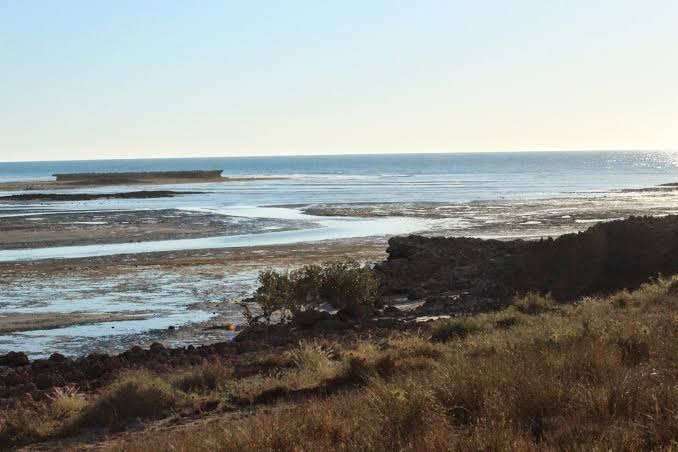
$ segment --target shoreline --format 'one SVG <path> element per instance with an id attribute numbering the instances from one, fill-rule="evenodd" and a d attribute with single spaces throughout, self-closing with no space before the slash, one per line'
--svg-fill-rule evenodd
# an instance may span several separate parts
<path id="1" fill-rule="evenodd" d="M 34 330 L 33 339 L 22 337 L 21 333 L 0 335 L 0 354 L 13 350 L 25 350 L 32 358 L 49 355 L 53 350 L 72 357 L 93 352 L 119 352 L 136 345 L 147 346 L 158 340 L 169 346 L 182 346 L 208 344 L 224 340 L 225 332 L 219 328 L 227 323 L 241 324 L 244 320 L 240 310 L 232 301 L 251 295 L 252 286 L 260 270 L 275 268 L 281 269 L 292 268 L 315 262 L 334 260 L 349 256 L 364 262 L 375 262 L 385 259 L 386 240 L 331 241 L 330 242 L 267 246 L 263 247 L 156 253 L 62 260 L 0 263 L 0 282 L 5 288 L 4 297 L 14 305 L 4 308 L 9 314 L 15 308 L 23 309 L 30 308 L 36 299 L 62 298 L 60 284 L 74 284 L 79 289 L 66 291 L 72 299 L 64 302 L 84 308 L 92 307 L 99 297 L 104 296 L 111 301 L 104 305 L 96 304 L 106 314 L 148 314 L 149 309 L 159 321 L 165 316 L 177 315 L 190 322 L 185 324 L 172 322 L 163 327 L 132 334 L 121 334 L 117 330 L 101 328 L 100 323 L 81 322 L 102 330 L 98 338 L 73 336 L 44 347 L 41 353 L 29 350 L 27 340 L 41 340 L 35 334 L 42 334 L 47 341 L 59 334 L 58 330 Z M 180 303 L 168 311 L 154 310 L 156 306 L 165 308 L 167 296 L 175 297 L 180 295 L 187 300 L 183 308 Z M 135 302 L 130 311 L 119 311 L 117 299 L 125 303 Z M 211 314 L 209 319 L 191 322 L 204 314 Z M 57 317 L 62 317 L 56 305 L 51 312 Z M 42 309 L 50 310 L 49 304 Z M 141 297 L 137 302 L 132 297 Z"/>
<path id="2" fill-rule="evenodd" d="M 401 228 L 413 222 L 427 226 L 411 233 L 427 236 L 464 236 L 530 240 L 580 231 L 596 223 L 637 215 L 667 215 L 676 212 L 678 191 L 647 192 L 642 190 L 631 193 L 620 192 L 603 195 L 531 200 L 506 200 L 461 202 L 341 203 L 295 204 L 296 211 L 282 209 L 283 203 L 270 209 L 248 206 L 201 208 L 180 201 L 136 203 L 141 209 L 113 210 L 134 207 L 134 203 L 96 202 L 74 206 L 6 206 L 0 225 L 0 242 L 17 247 L 12 253 L 27 259 L 38 242 L 57 246 L 46 248 L 54 258 L 0 263 L 0 279 L 5 293 L 0 298 L 5 313 L 31 310 L 36 299 L 45 303 L 38 310 L 64 318 L 64 312 L 97 310 L 107 315 L 154 313 L 153 317 L 140 320 L 134 325 L 124 320 L 107 322 L 104 316 L 89 323 L 84 317 L 62 331 L 39 329 L 22 338 L 20 327 L 5 335 L 2 350 L 30 349 L 32 354 L 56 350 L 73 356 L 87 351 L 110 352 L 137 344 L 147 345 L 159 340 L 168 345 L 186 346 L 223 341 L 225 333 L 219 328 L 226 323 L 243 323 L 242 313 L 231 302 L 249 296 L 256 287 L 257 273 L 265 269 L 290 269 L 307 264 L 350 257 L 367 263 L 384 260 L 388 237 L 409 234 Z M 58 247 L 71 244 L 100 249 L 117 240 L 121 253 L 86 257 L 59 255 Z M 172 249 L 154 249 L 153 237 L 169 241 L 182 239 L 182 234 L 206 246 L 188 250 L 180 243 Z M 240 236 L 227 246 L 210 238 L 225 232 Z M 342 238 L 327 236 L 328 229 L 347 226 Z M 152 252 L 139 251 L 125 244 L 135 241 Z M 309 233 L 297 228 L 312 226 L 317 226 Z M 288 230 L 270 235 L 271 228 Z M 291 242 L 280 242 L 281 234 Z M 67 208 L 90 209 L 78 211 Z"/>

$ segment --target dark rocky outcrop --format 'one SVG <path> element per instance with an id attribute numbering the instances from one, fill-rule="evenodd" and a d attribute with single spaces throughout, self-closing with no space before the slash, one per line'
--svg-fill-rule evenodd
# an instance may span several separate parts
<path id="1" fill-rule="evenodd" d="M 583 232 L 564 235 L 558 238 L 535 241 L 514 240 L 510 241 L 412 236 L 389 239 L 388 260 L 375 266 L 381 281 L 381 293 L 385 295 L 403 294 L 412 299 L 425 299 L 428 305 L 464 306 L 464 310 L 486 309 L 506 304 L 514 294 L 530 291 L 551 292 L 556 299 L 567 300 L 586 295 L 605 293 L 626 288 L 633 289 L 650 278 L 661 274 L 668 275 L 678 272 L 678 216 L 636 217 L 596 225 Z"/>
<path id="2" fill-rule="evenodd" d="M 89 184 L 103 184 L 134 183 L 152 181 L 159 179 L 190 180 L 200 181 L 209 180 L 217 180 L 221 178 L 222 170 L 197 170 L 193 171 L 171 171 L 149 172 L 122 172 L 100 173 L 69 173 L 53 174 L 57 182 L 63 182 Z"/>
<path id="3" fill-rule="evenodd" d="M 26 354 L 22 352 L 10 352 L 4 355 L 0 355 L 0 366 L 17 367 L 25 366 L 30 362 Z"/>
<path id="4" fill-rule="evenodd" d="M 162 190 L 157 190 L 153 191 L 140 191 L 113 193 L 100 193 L 96 194 L 78 193 L 67 194 L 53 193 L 36 193 L 20 194 L 4 196 L 0 196 L 0 201 L 79 201 L 103 199 L 140 199 L 173 197 L 177 195 L 195 194 L 200 192 L 182 192 Z"/>

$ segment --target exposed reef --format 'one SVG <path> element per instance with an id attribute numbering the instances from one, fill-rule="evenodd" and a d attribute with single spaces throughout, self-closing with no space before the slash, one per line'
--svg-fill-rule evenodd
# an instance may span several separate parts
<path id="1" fill-rule="evenodd" d="M 123 172 L 101 173 L 67 173 L 53 174 L 57 182 L 79 183 L 85 185 L 108 184 L 137 183 L 154 182 L 161 179 L 178 180 L 201 181 L 217 180 L 221 179 L 222 170 L 209 171 L 201 170 L 196 171 L 172 171 L 150 172 Z"/>
<path id="2" fill-rule="evenodd" d="M 0 196 L 0 201 L 49 201 L 51 202 L 82 201 L 104 199 L 136 199 L 167 198 L 174 197 L 178 195 L 197 194 L 201 192 L 181 192 L 164 190 L 148 191 L 138 191 L 114 193 L 71 193 L 67 194 L 47 193 L 32 193 Z"/>
<path id="3" fill-rule="evenodd" d="M 513 294 L 531 291 L 550 292 L 556 299 L 567 300 L 586 295 L 605 293 L 625 288 L 631 289 L 660 274 L 669 275 L 678 272 L 678 216 L 671 215 L 663 217 L 638 217 L 598 224 L 582 232 L 564 235 L 558 238 L 535 241 L 514 240 L 510 241 L 415 236 L 390 238 L 387 261 L 376 266 L 381 282 L 381 292 L 385 295 L 406 295 L 411 299 L 425 300 L 430 311 L 446 312 L 489 309 L 508 304 Z"/>

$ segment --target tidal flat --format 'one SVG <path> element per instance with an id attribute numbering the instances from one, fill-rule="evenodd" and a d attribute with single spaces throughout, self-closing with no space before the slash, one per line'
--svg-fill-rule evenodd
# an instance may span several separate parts
<path id="1" fill-rule="evenodd" d="M 244 182 L 233 191 L 223 189 L 223 184 L 196 184 L 179 188 L 186 193 L 168 198 L 127 199 L 103 198 L 63 202 L 41 200 L 0 202 L 0 301 L 0 352 L 25 351 L 34 359 L 55 352 L 76 356 L 93 352 L 118 352 L 135 345 L 147 345 L 157 340 L 168 345 L 206 344 L 230 339 L 236 334 L 219 328 L 232 323 L 239 329 L 245 322 L 238 301 L 249 297 L 257 286 L 257 276 L 260 270 L 296 268 L 310 263 L 349 258 L 376 263 L 384 258 L 389 236 L 415 233 L 426 236 L 464 236 L 505 239 L 536 239 L 580 231 L 598 222 L 638 215 L 666 215 L 678 212 L 678 190 L 671 186 L 578 193 L 565 193 L 558 197 L 444 202 L 333 202 L 287 203 L 252 205 L 235 203 L 232 195 L 254 187 Z M 120 193 L 121 187 L 67 190 L 63 194 Z"/>

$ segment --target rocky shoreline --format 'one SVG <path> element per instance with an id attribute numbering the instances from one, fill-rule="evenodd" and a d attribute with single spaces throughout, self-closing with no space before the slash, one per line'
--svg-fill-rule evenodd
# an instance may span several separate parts
<path id="1" fill-rule="evenodd" d="M 515 240 L 511 241 L 415 236 L 390 238 L 387 261 L 376 266 L 381 282 L 381 294 L 406 296 L 413 300 L 423 300 L 432 312 L 451 312 L 492 309 L 507 305 L 514 294 L 532 291 L 549 292 L 559 300 L 568 300 L 587 295 L 597 295 L 623 289 L 634 289 L 651 277 L 678 273 L 678 216 L 670 215 L 662 217 L 637 217 L 597 224 L 582 232 L 536 241 Z"/>
<path id="2" fill-rule="evenodd" d="M 235 375 L 244 376 L 254 374 L 266 366 L 264 356 L 275 355 L 276 350 L 285 350 L 302 339 L 320 337 L 337 341 L 353 342 L 367 338 L 386 337 L 396 329 L 400 331 L 416 330 L 421 327 L 414 323 L 403 323 L 395 319 L 377 318 L 359 322 L 343 320 L 334 314 L 322 318 L 322 324 L 291 328 L 276 325 L 245 329 L 232 341 L 197 346 L 177 347 L 168 347 L 156 342 L 145 348 L 135 346 L 120 354 L 93 353 L 77 358 L 70 358 L 55 352 L 49 358 L 30 360 L 24 352 L 10 352 L 0 356 L 0 407 L 13 401 L 28 397 L 37 401 L 47 399 L 55 387 L 74 386 L 83 391 L 95 390 L 110 382 L 120 371 L 127 369 L 146 369 L 155 372 L 164 373 L 209 361 L 219 361 L 234 369 Z"/>
<path id="3" fill-rule="evenodd" d="M 388 259 L 375 267 L 380 283 L 381 307 L 369 317 L 361 320 L 325 313 L 309 317 L 309 321 L 292 327 L 281 325 L 248 327 L 242 330 L 235 340 L 208 345 L 170 348 L 155 342 L 147 349 L 137 346 L 117 355 L 93 353 L 75 360 L 56 353 L 46 359 L 29 360 L 23 352 L 11 352 L 0 356 L 0 399 L 15 399 L 29 393 L 35 400 L 46 396 L 51 388 L 71 384 L 88 391 L 100 387 L 122 369 L 139 367 L 162 372 L 211 360 L 227 361 L 239 373 L 255 372 L 262 354 L 307 338 L 352 341 L 366 335 L 372 337 L 425 327 L 425 314 L 438 316 L 496 309 L 508 305 L 513 294 L 530 291 L 550 292 L 561 301 L 574 300 L 582 296 L 603 294 L 623 289 L 632 289 L 660 274 L 669 275 L 678 272 L 678 216 L 661 217 L 633 217 L 625 220 L 598 224 L 581 233 L 565 235 L 555 240 L 528 241 L 518 240 L 508 242 L 463 238 L 394 237 L 389 242 Z M 407 310 L 401 308 L 408 300 L 421 304 Z"/>

